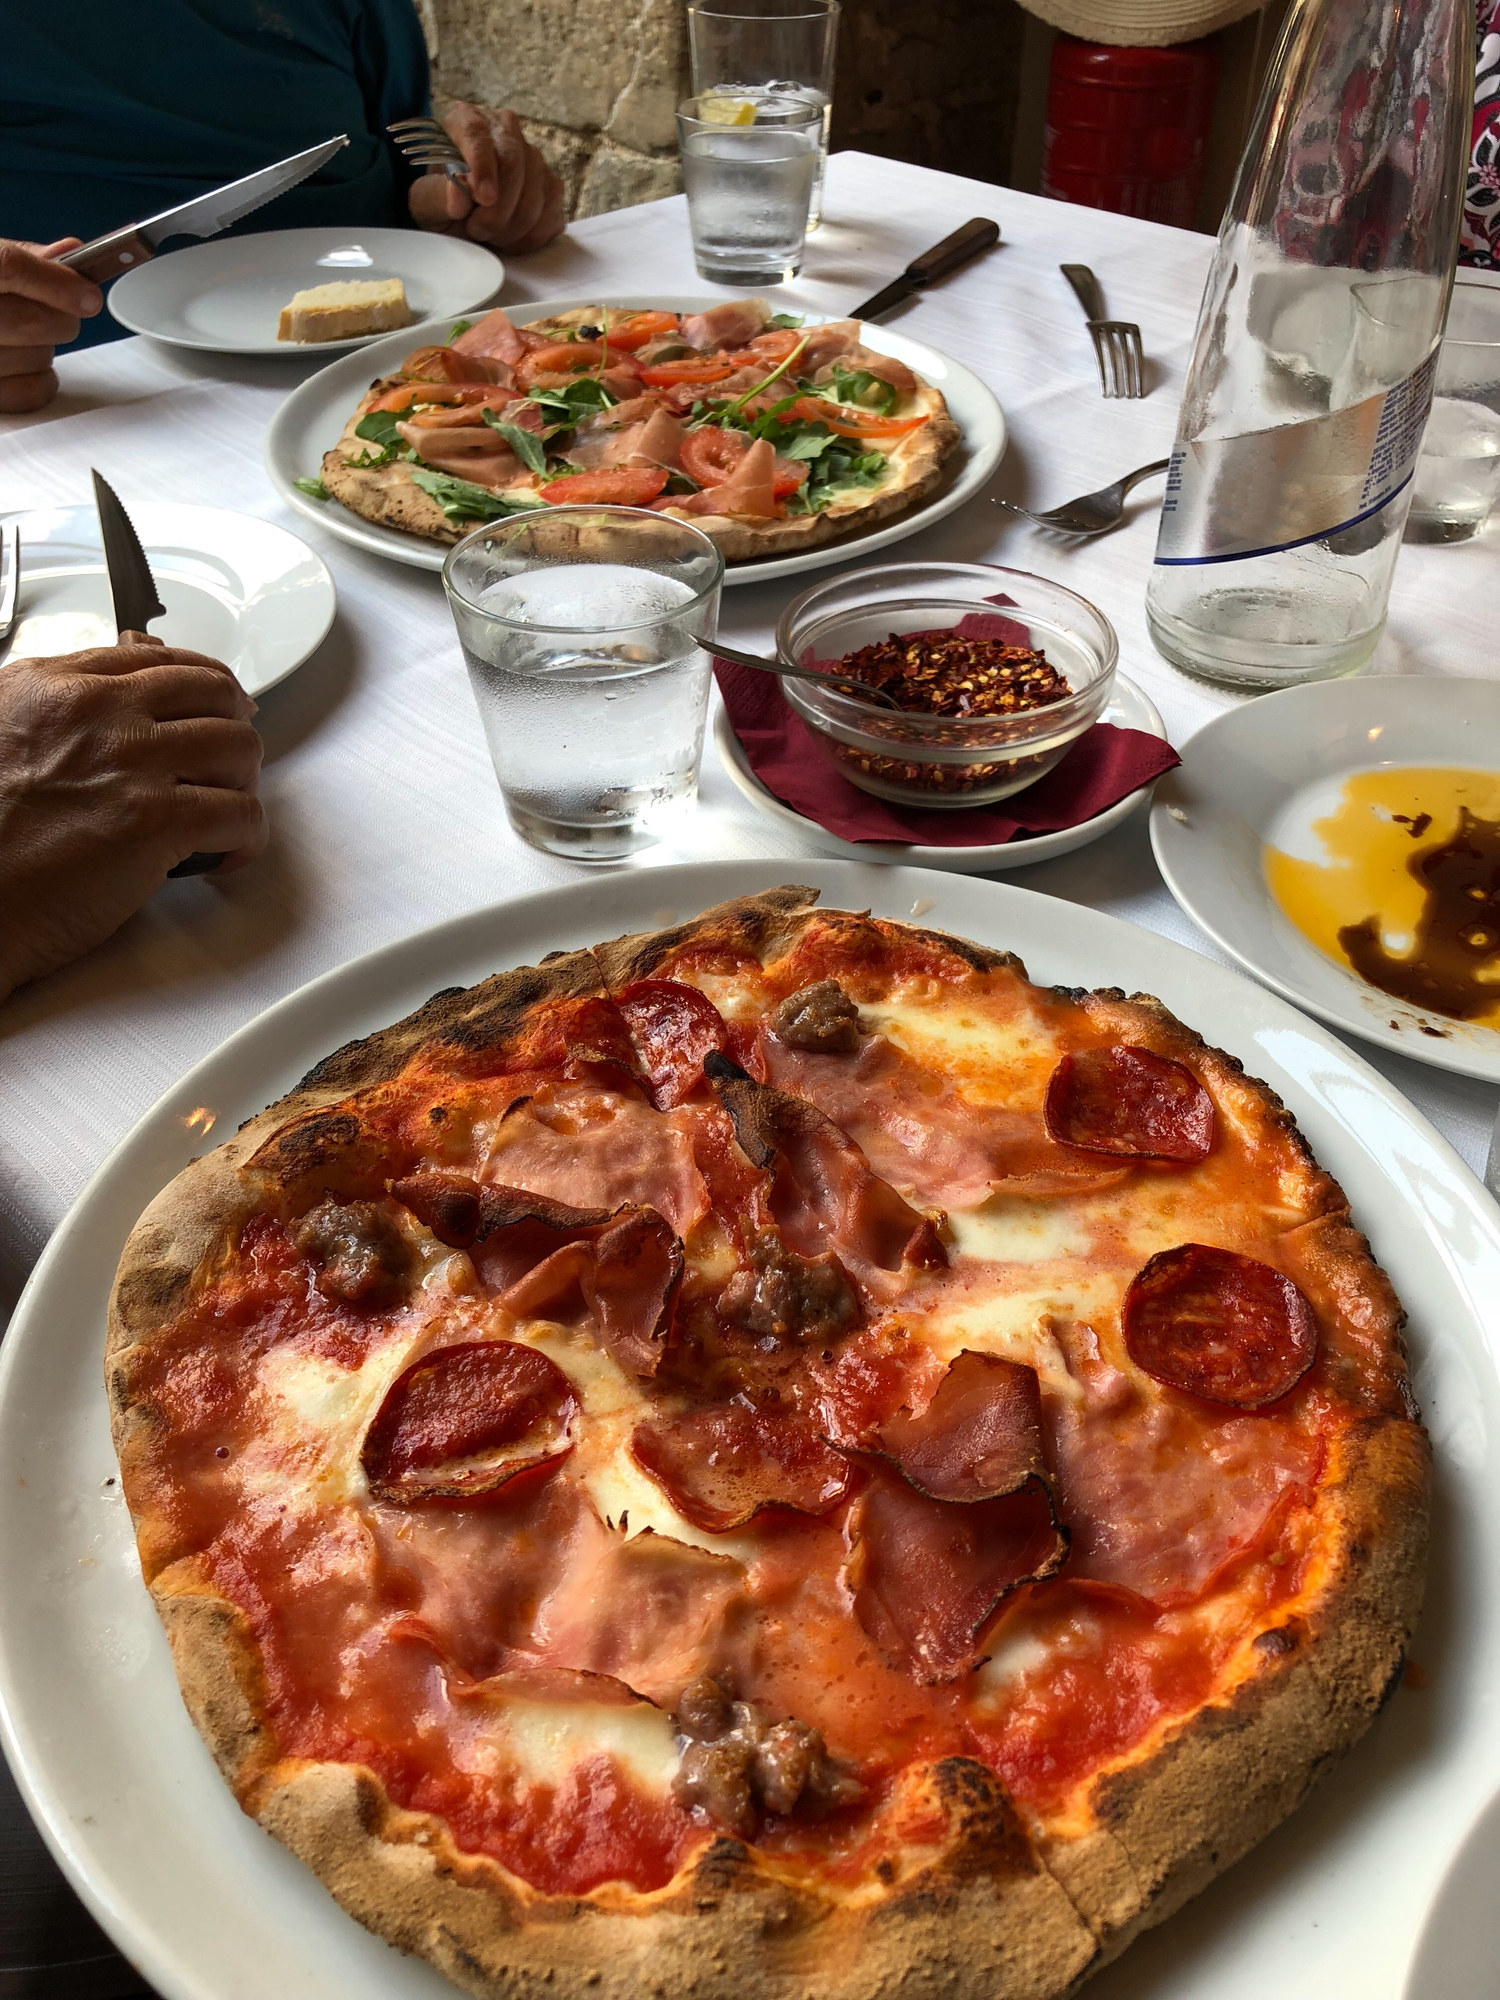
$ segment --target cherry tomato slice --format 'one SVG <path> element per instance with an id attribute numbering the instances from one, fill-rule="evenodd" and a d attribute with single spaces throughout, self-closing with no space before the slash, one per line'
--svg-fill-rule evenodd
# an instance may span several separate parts
<path id="1" fill-rule="evenodd" d="M 853 439 L 895 438 L 917 429 L 928 420 L 926 416 L 907 419 L 883 418 L 872 412 L 857 411 L 814 397 L 802 397 L 790 408 L 789 416 L 822 423 L 836 434 Z"/>
<path id="2" fill-rule="evenodd" d="M 717 484 L 731 473 L 744 457 L 749 447 L 749 438 L 744 432 L 706 425 L 688 432 L 682 443 L 680 454 L 682 468 L 701 488 Z"/>
<path id="3" fill-rule="evenodd" d="M 661 339 L 679 330 L 678 314 L 665 311 L 646 311 L 624 317 L 617 323 L 612 319 L 608 328 L 608 339 L 611 349 L 634 351 L 654 339 Z"/>
<path id="4" fill-rule="evenodd" d="M 549 482 L 539 490 L 550 504 L 611 504 L 642 507 L 658 496 L 666 485 L 668 475 L 665 469 L 656 467 L 618 467 L 568 476 Z"/>
<path id="5" fill-rule="evenodd" d="M 725 357 L 713 356 L 668 361 L 642 369 L 642 379 L 651 386 L 666 387 L 689 384 L 706 385 L 727 379 L 736 369 Z"/>

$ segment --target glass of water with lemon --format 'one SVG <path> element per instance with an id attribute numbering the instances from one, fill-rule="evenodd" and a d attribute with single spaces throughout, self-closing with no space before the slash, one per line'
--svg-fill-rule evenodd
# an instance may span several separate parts
<path id="1" fill-rule="evenodd" d="M 821 124 L 818 156 L 807 227 L 818 227 L 828 143 L 839 13 L 838 0 L 689 0 L 688 19 L 693 92 L 702 98 L 709 94 L 743 105 L 762 92 L 802 98 L 817 108 Z"/>
<path id="2" fill-rule="evenodd" d="M 697 270 L 703 279 L 720 284 L 761 286 L 789 279 L 800 271 L 823 125 L 822 110 L 804 98 L 770 90 L 705 91 L 681 105 L 677 118 L 683 175 Z"/>

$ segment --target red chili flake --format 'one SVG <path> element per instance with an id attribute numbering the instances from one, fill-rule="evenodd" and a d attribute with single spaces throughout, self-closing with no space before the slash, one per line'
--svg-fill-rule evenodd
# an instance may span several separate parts
<path id="1" fill-rule="evenodd" d="M 1073 689 L 1038 650 L 987 638 L 965 638 L 943 630 L 892 636 L 859 649 L 837 662 L 838 673 L 876 688 L 906 712 L 957 718 L 997 716 L 1040 707 L 1066 699 Z"/>

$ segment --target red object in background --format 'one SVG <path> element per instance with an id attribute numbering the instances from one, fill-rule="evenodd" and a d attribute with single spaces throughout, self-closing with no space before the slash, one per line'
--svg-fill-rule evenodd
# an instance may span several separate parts
<path id="1" fill-rule="evenodd" d="M 1059 35 L 1052 54 L 1040 192 L 1056 199 L 1191 228 L 1202 183 L 1218 62 L 1217 37 L 1166 48 L 1116 47 Z"/>

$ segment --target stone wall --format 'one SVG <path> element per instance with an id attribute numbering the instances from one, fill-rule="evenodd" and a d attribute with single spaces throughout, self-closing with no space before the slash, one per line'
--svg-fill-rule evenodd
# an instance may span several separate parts
<path id="1" fill-rule="evenodd" d="M 435 99 L 467 98 L 484 105 L 512 107 L 565 183 L 572 215 L 592 215 L 672 193 L 679 187 L 673 113 L 688 88 L 685 0 L 481 0 L 418 0 L 433 57 Z M 843 0 L 832 143 L 997 181 L 1008 178 L 1023 18 L 1013 0 Z"/>

